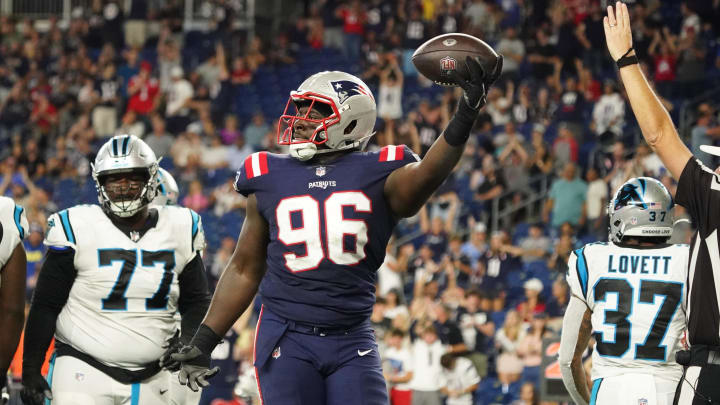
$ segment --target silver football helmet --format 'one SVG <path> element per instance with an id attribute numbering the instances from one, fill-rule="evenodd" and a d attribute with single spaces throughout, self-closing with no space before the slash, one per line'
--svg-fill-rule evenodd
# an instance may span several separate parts
<path id="1" fill-rule="evenodd" d="M 145 142 L 133 135 L 116 135 L 106 142 L 100 149 L 92 166 L 92 176 L 95 182 L 98 195 L 98 200 L 102 208 L 108 213 L 124 218 L 131 217 L 153 201 L 157 193 L 158 183 L 158 163 L 154 152 Z M 113 201 L 109 196 L 104 184 L 106 176 L 119 173 L 131 173 L 137 171 L 147 175 L 147 180 L 134 199 L 130 200 Z"/>
<path id="2" fill-rule="evenodd" d="M 311 76 L 302 83 L 297 90 L 292 91 L 284 112 L 279 121 L 277 134 L 279 145 L 290 145 L 290 155 L 302 161 L 309 160 L 317 154 L 350 149 L 363 149 L 372 135 L 377 115 L 375 100 L 367 85 L 360 79 L 350 74 L 338 71 L 324 71 Z M 305 121 L 315 130 L 308 140 L 294 137 L 295 124 L 299 121 Z M 325 112 L 323 119 L 310 119 L 310 111 L 314 109 Z M 299 111 L 304 107 L 308 107 L 306 111 Z M 318 149 L 318 145 L 323 145 L 326 147 Z"/>
<path id="3" fill-rule="evenodd" d="M 609 206 L 608 211 L 610 218 L 610 240 L 616 243 L 621 242 L 625 236 L 668 238 L 672 236 L 674 220 L 673 210 L 674 204 L 671 194 L 661 182 L 653 178 L 645 177 L 638 177 L 629 180 L 621 186 L 614 196 Z"/>
<path id="4" fill-rule="evenodd" d="M 153 201 L 153 205 L 159 206 L 168 205 L 177 205 L 179 190 L 178 186 L 173 176 L 166 170 L 162 168 L 159 168 L 157 179 L 158 179 L 158 188 L 156 197 Z"/>

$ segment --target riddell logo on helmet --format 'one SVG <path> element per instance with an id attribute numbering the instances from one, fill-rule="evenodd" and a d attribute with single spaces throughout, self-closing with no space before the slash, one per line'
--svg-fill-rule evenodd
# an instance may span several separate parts
<path id="1" fill-rule="evenodd" d="M 440 60 L 441 70 L 446 72 L 447 71 L 451 71 L 456 69 L 456 61 L 453 57 L 446 56 Z"/>

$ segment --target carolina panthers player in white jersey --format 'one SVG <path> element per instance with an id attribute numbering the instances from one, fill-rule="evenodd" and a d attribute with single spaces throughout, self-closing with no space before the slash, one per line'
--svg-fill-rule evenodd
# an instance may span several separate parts
<path id="1" fill-rule="evenodd" d="M 28 228 L 28 224 L 22 207 L 15 204 L 12 199 L 5 197 L 0 197 L 0 392 L 4 389 L 7 382 L 6 374 L 15 352 L 20 336 L 24 320 L 24 302 L 26 283 L 26 256 L 22 242 Z M 0 399 L 0 404 L 4 400 Z"/>
<path id="2" fill-rule="evenodd" d="M 674 245 L 666 244 L 673 231 L 673 200 L 666 188 L 657 180 L 645 177 L 632 178 L 620 187 L 608 208 L 610 217 L 610 243 L 590 243 L 572 253 L 569 261 L 567 279 L 571 287 L 572 295 L 563 323 L 560 358 L 563 381 L 576 404 L 647 405 L 661 405 L 672 404 L 674 393 L 683 372 L 682 368 L 675 360 L 675 354 L 681 347 L 681 338 L 685 328 L 685 295 L 689 249 L 687 245 Z M 592 391 L 587 387 L 581 360 L 582 354 L 587 347 L 591 334 L 596 342 L 592 357 Z"/>
<path id="3" fill-rule="evenodd" d="M 158 174 L 157 178 L 158 184 L 158 192 L 152 203 L 153 206 L 175 206 L 178 204 L 179 190 L 177 183 L 171 173 L 162 168 L 158 168 Z M 202 390 L 196 392 L 188 389 L 180 384 L 178 378 L 179 364 L 171 368 L 172 374 L 170 378 L 170 387 L 169 396 L 171 405 L 197 405 L 200 401 Z M 181 329 L 181 317 L 179 313 L 175 313 L 175 319 Z"/>
<path id="4" fill-rule="evenodd" d="M 149 207 L 157 193 L 158 161 L 149 146 L 135 136 L 118 134 L 102 146 L 93 165 L 93 177 L 96 183 L 100 205 L 78 205 L 51 215 L 45 242 L 49 249 L 39 277 L 27 324 L 24 343 L 22 399 L 26 405 L 40 405 L 47 396 L 54 405 L 88 404 L 101 405 L 169 404 L 169 373 L 159 365 L 177 346 L 175 314 L 178 310 L 182 316 L 181 341 L 189 342 L 209 305 L 209 294 L 203 264 L 199 254 L 205 244 L 200 216 L 191 210 L 175 206 Z M 40 368 L 54 333 L 56 340 L 56 348 L 47 382 L 41 377 Z"/>

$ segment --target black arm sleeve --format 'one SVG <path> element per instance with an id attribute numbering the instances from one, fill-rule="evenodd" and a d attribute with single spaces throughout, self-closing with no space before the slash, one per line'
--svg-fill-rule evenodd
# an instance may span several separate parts
<path id="1" fill-rule="evenodd" d="M 188 344 L 194 335 L 209 307 L 211 299 L 208 287 L 207 277 L 202 259 L 198 253 L 184 268 L 178 279 L 180 288 L 180 294 L 178 304 L 178 308 L 182 318 L 181 323 L 181 340 L 183 344 Z"/>
<path id="2" fill-rule="evenodd" d="M 62 251 L 49 250 L 39 274 L 36 287 L 27 321 L 24 339 L 23 374 L 40 373 L 47 350 L 55 332 L 57 317 L 66 303 L 71 289 L 77 274 L 74 264 L 74 250 L 69 249 Z"/>
<path id="3" fill-rule="evenodd" d="M 699 232 L 703 238 L 713 230 L 717 228 L 719 218 L 716 214 L 717 204 L 720 200 L 720 181 L 717 175 L 714 174 L 713 170 L 706 167 L 692 156 L 688 161 L 678 181 L 678 185 L 675 197 L 675 202 L 686 208 Z"/>

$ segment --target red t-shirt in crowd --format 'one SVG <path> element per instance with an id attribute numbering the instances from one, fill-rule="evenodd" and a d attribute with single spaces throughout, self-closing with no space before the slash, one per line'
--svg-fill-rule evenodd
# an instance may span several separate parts
<path id="1" fill-rule="evenodd" d="M 364 32 L 364 15 L 359 14 L 351 10 L 347 9 L 343 9 L 341 13 L 344 23 L 344 31 L 345 33 L 362 35 Z"/>
<path id="2" fill-rule="evenodd" d="M 676 71 L 676 57 L 669 55 L 661 55 L 654 58 L 655 66 L 655 82 L 673 81 L 675 79 Z"/>
<path id="3" fill-rule="evenodd" d="M 146 115 L 151 112 L 154 104 L 154 100 L 159 90 L 159 84 L 157 79 L 150 77 L 140 89 L 140 90 L 131 96 L 128 102 L 128 111 L 132 110 L 141 115 Z M 139 80 L 139 76 L 133 76 L 128 84 L 128 88 L 132 88 L 137 80 Z"/>

